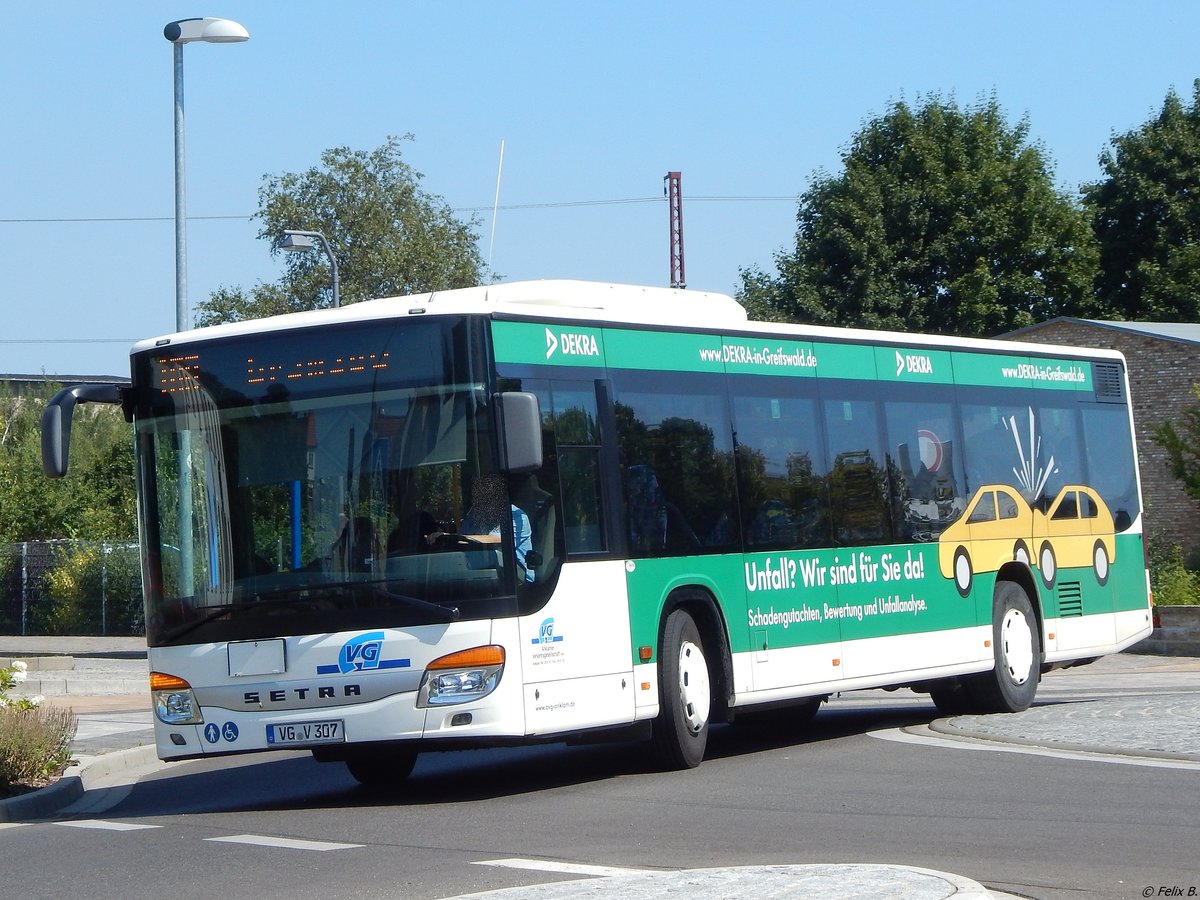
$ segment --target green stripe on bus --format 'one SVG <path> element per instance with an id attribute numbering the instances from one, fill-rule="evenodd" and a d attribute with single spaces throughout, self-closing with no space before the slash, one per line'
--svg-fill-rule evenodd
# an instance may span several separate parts
<path id="1" fill-rule="evenodd" d="M 1080 390 L 1089 392 L 1093 390 L 1091 365 L 1089 361 L 1033 358 L 1022 355 L 1004 355 L 955 351 L 953 355 L 955 379 L 957 384 L 993 387 L 1021 387 L 1060 390 Z"/>
<path id="2" fill-rule="evenodd" d="M 581 367 L 603 367 L 605 363 L 603 329 L 560 323 L 537 323 L 494 321 L 491 324 L 495 356 L 497 363 L 518 363 Z"/>
<path id="3" fill-rule="evenodd" d="M 951 384 L 955 380 L 950 351 L 912 348 L 875 347 L 875 357 L 878 380 L 890 382 L 942 384 Z"/>
<path id="4" fill-rule="evenodd" d="M 991 621 L 996 572 L 980 572 L 975 575 L 972 598 L 961 597 L 952 579 L 943 576 L 938 566 L 938 542 L 852 547 L 635 560 L 626 565 L 633 650 L 641 646 L 657 646 L 659 625 L 667 598 L 678 589 L 707 591 L 718 600 L 725 619 L 731 652 L 739 653 L 810 646 L 873 638 L 907 635 L 986 625 Z M 1100 585 L 1091 567 L 1060 569 L 1056 585 L 1068 583 L 1081 599 L 1079 615 L 1111 615 L 1114 611 L 1146 609 L 1144 575 L 1139 535 L 1116 535 L 1118 548 L 1107 585 Z M 1058 616 L 1056 589 L 1040 591 L 1045 615 Z"/>
<path id="5" fill-rule="evenodd" d="M 778 337 L 754 337 L 593 327 L 573 324 L 492 321 L 496 362 L 573 367 L 609 367 L 619 369 L 773 375 L 895 382 L 1030 388 L 1092 392 L 1092 365 L 1087 361 L 921 348 L 791 340 Z"/>
<path id="6" fill-rule="evenodd" d="M 604 336 L 609 367 L 624 369 L 724 373 L 724 368 L 721 336 L 713 334 L 694 334 L 674 332 L 652 332 L 621 329 L 604 329 Z"/>

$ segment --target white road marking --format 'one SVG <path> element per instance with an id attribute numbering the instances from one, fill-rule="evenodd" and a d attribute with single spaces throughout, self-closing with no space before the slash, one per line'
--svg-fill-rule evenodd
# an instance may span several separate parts
<path id="1" fill-rule="evenodd" d="M 244 834 L 222 837 L 206 838 L 206 841 L 245 844 L 278 848 L 323 851 L 358 848 L 366 845 L 359 844 L 302 840 L 259 835 Z"/>
<path id="2" fill-rule="evenodd" d="M 474 861 L 474 865 L 483 865 L 566 874 L 602 877 L 610 877 L 622 875 L 651 874 L 661 874 L 661 870 L 650 870 L 580 864 L 521 858 L 507 858 L 494 860 Z"/>
<path id="3" fill-rule="evenodd" d="M 159 828 L 163 826 L 156 825 L 127 823 L 94 819 L 67 821 L 53 823 L 63 826 L 89 829 L 119 831 L 127 831 Z"/>

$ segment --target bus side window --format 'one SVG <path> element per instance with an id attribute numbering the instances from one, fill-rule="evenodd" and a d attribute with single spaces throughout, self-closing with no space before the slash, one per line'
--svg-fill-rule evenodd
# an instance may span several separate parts
<path id="1" fill-rule="evenodd" d="M 656 556 L 663 552 L 667 543 L 667 512 L 666 503 L 656 473 L 649 465 L 637 464 L 626 468 L 624 475 L 624 491 L 629 534 L 629 543 L 631 554 L 641 556 Z"/>
<path id="2" fill-rule="evenodd" d="M 559 468 L 563 492 L 564 534 L 567 553 L 592 553 L 605 551 L 604 537 L 602 528 L 599 459 L 599 452 L 590 448 L 564 448 L 559 451 Z"/>
<path id="3" fill-rule="evenodd" d="M 904 396 L 894 397 L 885 407 L 888 447 L 895 452 L 887 461 L 893 496 L 893 517 L 897 540 L 934 541 L 966 508 L 966 498 L 962 485 L 966 482 L 962 471 L 961 452 L 955 453 L 956 415 L 949 397 L 939 401 L 933 388 L 927 388 L 920 400 L 906 400 Z"/>
<path id="4" fill-rule="evenodd" d="M 735 498 L 732 425 L 722 377 L 698 374 L 665 383 L 659 372 L 621 371 L 614 374 L 615 399 L 614 410 L 618 434 L 618 453 L 624 480 L 623 491 L 631 556 L 685 555 L 726 552 L 740 548 Z"/>
<path id="5" fill-rule="evenodd" d="M 525 512 L 530 522 L 532 553 L 527 556 L 527 565 L 539 576 L 553 565 L 555 558 L 556 509 L 553 494 L 541 488 L 536 472 L 516 477 L 517 485 L 511 488 L 512 503 Z"/>
<path id="6" fill-rule="evenodd" d="M 880 442 L 879 425 L 875 402 L 868 400 L 828 399 L 823 402 L 829 456 L 833 462 L 829 477 L 829 491 L 836 543 L 845 546 L 861 546 L 888 542 L 893 537 L 888 499 L 888 476 Z"/>
<path id="7" fill-rule="evenodd" d="M 551 385 L 553 400 L 553 427 L 560 485 L 563 534 L 567 553 L 596 553 L 606 550 L 602 525 L 600 463 L 600 431 L 596 388 L 594 382 L 554 381 Z"/>
<path id="8" fill-rule="evenodd" d="M 733 391 L 737 475 L 743 539 L 749 549 L 794 549 L 828 546 L 829 515 L 826 472 L 817 419 L 816 400 L 797 396 L 798 386 L 791 384 L 783 385 L 776 395 L 768 396 L 738 393 L 739 384 L 735 383 Z M 814 423 L 808 428 L 797 428 L 797 423 Z M 750 382 L 746 388 L 758 387 Z"/>

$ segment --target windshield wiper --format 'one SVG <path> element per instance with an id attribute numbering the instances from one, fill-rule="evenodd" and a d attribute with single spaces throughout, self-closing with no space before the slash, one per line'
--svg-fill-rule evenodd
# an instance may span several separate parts
<path id="1" fill-rule="evenodd" d="M 297 597 L 283 597 L 273 600 L 262 600 L 261 595 L 253 599 L 229 604 L 210 611 L 202 615 L 196 620 L 184 623 L 165 634 L 163 638 L 164 642 L 171 642 L 210 622 L 241 610 L 285 606 L 307 602 L 307 598 Z M 266 593 L 278 593 L 278 591 L 272 591 Z"/>
<path id="2" fill-rule="evenodd" d="M 272 595 L 280 591 L 346 589 L 364 589 L 375 597 L 398 603 L 428 613 L 436 622 L 445 623 L 457 621 L 461 615 L 458 607 L 448 607 L 412 596 L 391 592 L 380 586 L 379 582 L 369 581 L 348 580 L 319 583 L 267 591 L 264 595 Z"/>
<path id="3" fill-rule="evenodd" d="M 315 598 L 305 595 L 330 591 L 363 589 L 375 597 L 398 603 L 425 613 L 438 623 L 447 623 L 459 620 L 460 610 L 456 607 L 448 607 L 406 595 L 394 593 L 381 587 L 376 582 L 351 580 L 327 582 L 309 582 L 274 588 L 255 593 L 252 599 L 244 600 L 211 610 L 195 620 L 181 624 L 164 635 L 163 642 L 170 643 L 215 620 L 243 610 L 261 610 L 267 608 L 306 604 Z"/>

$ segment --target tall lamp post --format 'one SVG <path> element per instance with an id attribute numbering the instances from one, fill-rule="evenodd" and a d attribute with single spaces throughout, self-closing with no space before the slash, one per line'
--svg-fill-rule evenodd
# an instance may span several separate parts
<path id="1" fill-rule="evenodd" d="M 186 215 L 185 192 L 183 70 L 183 45 L 192 42 L 223 43 L 243 42 L 249 39 L 248 31 L 240 24 L 228 19 L 206 17 L 180 20 L 169 23 L 164 27 L 164 37 L 173 44 L 174 68 L 174 139 L 175 171 L 175 241 L 176 263 L 176 331 L 183 331 L 189 326 L 186 287 Z"/>
<path id="2" fill-rule="evenodd" d="M 332 307 L 340 308 L 339 277 L 337 261 L 329 243 L 323 234 L 314 231 L 284 230 L 284 237 L 278 245 L 281 250 L 292 252 L 306 251 L 316 249 L 314 240 L 319 242 L 323 251 L 328 258 L 331 266 L 332 276 Z"/>
<path id="3" fill-rule="evenodd" d="M 164 37 L 173 44 L 174 72 L 175 238 L 176 268 L 176 332 L 189 328 L 186 277 L 186 219 L 184 145 L 183 44 L 194 42 L 223 43 L 243 42 L 249 39 L 248 31 L 240 24 L 231 20 L 209 17 L 184 19 L 168 23 L 164 28 Z M 190 434 L 185 428 L 180 435 L 180 493 L 179 516 L 181 585 L 185 595 L 194 595 L 194 550 L 193 541 Z"/>

